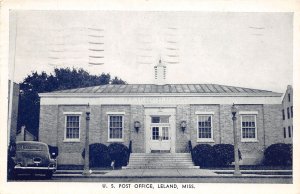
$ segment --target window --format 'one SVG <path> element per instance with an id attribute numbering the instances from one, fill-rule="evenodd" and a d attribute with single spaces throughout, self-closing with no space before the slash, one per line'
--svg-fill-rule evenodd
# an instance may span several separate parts
<path id="1" fill-rule="evenodd" d="M 151 118 L 151 122 L 154 123 L 169 123 L 169 116 L 152 116 Z"/>
<path id="2" fill-rule="evenodd" d="M 291 128 L 292 127 L 288 126 L 288 134 L 290 138 L 291 136 Z"/>
<path id="3" fill-rule="evenodd" d="M 152 140 L 158 140 L 159 138 L 159 127 L 153 127 L 152 130 Z"/>
<path id="4" fill-rule="evenodd" d="M 123 140 L 123 116 L 121 115 L 109 115 L 108 118 L 109 118 L 109 122 L 108 126 L 109 130 L 109 140 Z"/>
<path id="5" fill-rule="evenodd" d="M 292 101 L 291 100 L 291 97 L 289 92 L 288 94 L 288 102 Z"/>
<path id="6" fill-rule="evenodd" d="M 284 138 L 286 138 L 286 128 L 284 126 L 283 131 Z"/>
<path id="7" fill-rule="evenodd" d="M 293 106 L 291 106 L 291 118 L 293 118 Z"/>
<path id="8" fill-rule="evenodd" d="M 213 139 L 212 122 L 212 115 L 198 115 L 198 132 L 197 139 L 201 141 L 204 140 L 211 140 Z"/>
<path id="9" fill-rule="evenodd" d="M 250 141 L 257 140 L 257 134 L 256 136 L 257 131 L 256 124 L 256 115 L 242 115 L 241 118 L 241 127 L 242 133 L 241 131 L 242 141 Z"/>
<path id="10" fill-rule="evenodd" d="M 162 127 L 162 139 L 165 140 L 169 140 L 169 127 Z"/>
<path id="11" fill-rule="evenodd" d="M 79 140 L 80 138 L 80 116 L 78 115 L 67 115 L 66 117 L 66 121 L 65 136 L 65 140 Z"/>
<path id="12" fill-rule="evenodd" d="M 287 109 L 287 118 L 290 119 L 290 117 L 289 106 Z"/>
<path id="13" fill-rule="evenodd" d="M 282 115 L 284 121 L 285 119 L 285 112 L 283 108 L 282 110 Z"/>

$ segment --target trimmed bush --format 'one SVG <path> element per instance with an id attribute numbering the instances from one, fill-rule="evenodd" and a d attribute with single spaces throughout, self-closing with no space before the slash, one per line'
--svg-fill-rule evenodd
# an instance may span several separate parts
<path id="1" fill-rule="evenodd" d="M 106 167 L 110 166 L 111 162 L 110 155 L 109 157 L 108 147 L 105 145 L 100 143 L 96 143 L 94 144 L 90 144 L 89 147 L 89 163 L 90 167 Z M 83 159 L 85 156 L 85 150 L 83 150 L 82 155 Z"/>
<path id="2" fill-rule="evenodd" d="M 111 161 L 115 161 L 115 167 L 127 166 L 127 164 L 129 156 L 129 149 L 125 145 L 118 143 L 113 143 L 108 146 L 108 152 L 111 159 Z"/>
<path id="3" fill-rule="evenodd" d="M 234 163 L 234 146 L 230 144 L 217 144 L 213 146 L 214 154 L 214 165 L 217 166 L 225 166 L 230 165 L 233 161 Z M 239 152 L 239 157 L 240 161 L 242 159 L 240 150 Z"/>
<path id="4" fill-rule="evenodd" d="M 197 144 L 192 150 L 192 157 L 193 161 L 196 166 L 205 167 L 213 166 L 213 164 L 214 158 L 213 160 L 214 154 L 214 150 L 212 146 L 208 144 Z"/>
<path id="5" fill-rule="evenodd" d="M 268 147 L 264 152 L 264 164 L 266 165 L 283 166 L 292 165 L 292 144 L 276 143 L 278 144 L 273 144 Z"/>

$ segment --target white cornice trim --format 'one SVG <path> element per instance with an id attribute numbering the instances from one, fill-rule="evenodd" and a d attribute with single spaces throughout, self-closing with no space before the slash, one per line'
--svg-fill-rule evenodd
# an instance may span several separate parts
<path id="1" fill-rule="evenodd" d="M 232 97 L 230 96 L 241 97 L 281 97 L 283 93 L 137 93 L 129 94 L 111 93 L 107 94 L 99 93 L 39 93 L 40 98 L 41 97 L 59 97 L 63 98 L 76 97 L 82 97 L 80 98 L 88 97 L 86 98 L 95 97 L 115 97 L 113 98 L 122 97 L 168 97 L 170 96 L 175 97 L 185 97 L 183 96 L 190 97 L 194 97 L 211 96 Z"/>
<path id="2" fill-rule="evenodd" d="M 82 112 L 63 112 L 64 115 L 82 115 Z"/>
<path id="3" fill-rule="evenodd" d="M 125 112 L 106 112 L 107 115 L 125 115 Z"/>
<path id="4" fill-rule="evenodd" d="M 136 105 L 150 106 L 155 105 L 158 107 L 165 106 L 165 107 L 170 106 L 182 104 L 234 104 L 232 103 L 239 104 L 280 104 L 281 106 L 281 101 L 280 97 L 267 97 L 251 96 L 253 97 L 246 96 L 242 97 L 234 96 L 214 96 L 216 97 L 208 96 L 160 96 L 156 97 L 146 96 L 142 96 L 112 97 L 103 96 L 101 97 L 77 97 L 71 96 L 67 98 L 59 97 L 44 97 L 40 99 L 40 105 L 74 105 L 78 104 L 83 105 L 81 104 L 98 105 L 103 105 L 107 104 L 114 105 L 118 104 L 129 105 L 135 104 Z"/>
<path id="5" fill-rule="evenodd" d="M 214 112 L 210 112 L 200 111 L 196 111 L 195 114 L 198 115 L 214 115 Z"/>
<path id="6" fill-rule="evenodd" d="M 238 114 L 241 115 L 255 115 L 256 114 L 257 116 L 258 112 L 259 111 L 239 111 Z"/>

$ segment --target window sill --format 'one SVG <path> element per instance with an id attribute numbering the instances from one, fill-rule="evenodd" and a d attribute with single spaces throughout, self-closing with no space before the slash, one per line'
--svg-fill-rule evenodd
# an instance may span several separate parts
<path id="1" fill-rule="evenodd" d="M 197 141 L 195 142 L 199 143 L 197 142 L 201 143 L 199 142 L 203 143 L 207 142 L 208 143 L 212 143 L 216 142 L 212 139 L 197 139 Z"/>
<path id="2" fill-rule="evenodd" d="M 124 140 L 122 139 L 109 139 L 106 141 L 110 143 L 113 142 L 124 142 Z"/>
<path id="3" fill-rule="evenodd" d="M 62 141 L 65 143 L 80 143 L 80 140 L 78 139 L 74 140 L 70 140 L 66 139 Z"/>
<path id="4" fill-rule="evenodd" d="M 259 141 L 255 139 L 256 140 L 243 140 L 242 138 L 241 142 L 244 143 L 255 143 L 259 142 Z"/>

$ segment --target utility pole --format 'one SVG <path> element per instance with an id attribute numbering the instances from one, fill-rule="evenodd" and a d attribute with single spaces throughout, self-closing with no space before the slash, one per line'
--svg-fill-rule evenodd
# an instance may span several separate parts
<path id="1" fill-rule="evenodd" d="M 86 176 L 89 176 L 91 173 L 89 167 L 89 129 L 90 113 L 89 106 L 88 104 L 88 108 L 86 112 L 86 132 L 85 149 L 85 155 L 84 166 L 84 170 L 82 174 Z"/>
<path id="2" fill-rule="evenodd" d="M 237 127 L 236 123 L 237 117 L 236 118 L 237 109 L 234 104 L 233 104 L 231 108 L 233 124 L 233 128 L 234 144 L 234 155 L 235 167 L 234 176 L 240 176 L 242 175 L 239 168 L 239 162 L 238 145 L 238 140 Z"/>
<path id="3" fill-rule="evenodd" d="M 13 98 L 14 92 L 13 94 L 14 86 L 13 88 L 14 84 L 15 64 L 16 50 L 17 38 L 17 25 L 18 21 L 17 12 L 15 12 L 15 38 L 13 54 L 12 61 L 9 63 L 11 67 L 11 75 L 9 87 L 9 97 L 8 95 L 9 101 L 8 114 L 7 131 L 7 143 L 8 147 L 10 143 L 11 128 L 12 118 L 12 110 Z"/>

